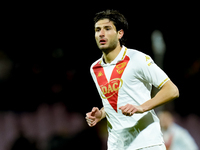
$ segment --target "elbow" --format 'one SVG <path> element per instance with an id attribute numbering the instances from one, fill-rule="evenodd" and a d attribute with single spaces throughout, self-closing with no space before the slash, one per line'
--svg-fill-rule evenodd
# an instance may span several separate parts
<path id="1" fill-rule="evenodd" d="M 173 92 L 172 96 L 172 99 L 175 99 L 179 98 L 179 90 L 176 85 L 174 85 L 173 90 L 172 94 Z"/>

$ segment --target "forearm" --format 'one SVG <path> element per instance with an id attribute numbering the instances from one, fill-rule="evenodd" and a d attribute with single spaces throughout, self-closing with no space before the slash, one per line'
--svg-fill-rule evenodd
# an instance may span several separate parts
<path id="1" fill-rule="evenodd" d="M 102 107 L 100 111 L 101 113 L 101 120 L 106 117 L 106 113 L 104 109 L 104 107 Z"/>
<path id="2" fill-rule="evenodd" d="M 166 82 L 158 93 L 151 99 L 142 104 L 141 106 L 144 112 L 149 110 L 154 109 L 154 108 L 164 104 L 179 97 L 179 93 L 178 88 L 171 82 L 173 81 L 170 81 Z"/>

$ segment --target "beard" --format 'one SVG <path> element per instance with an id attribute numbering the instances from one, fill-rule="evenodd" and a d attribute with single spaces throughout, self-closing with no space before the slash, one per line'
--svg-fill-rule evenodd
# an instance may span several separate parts
<path id="1" fill-rule="evenodd" d="M 107 54 L 112 51 L 117 47 L 119 41 L 118 40 L 118 39 L 111 41 L 109 43 L 105 43 L 109 45 L 105 46 L 103 46 L 98 43 L 97 44 L 100 50 L 105 53 Z"/>

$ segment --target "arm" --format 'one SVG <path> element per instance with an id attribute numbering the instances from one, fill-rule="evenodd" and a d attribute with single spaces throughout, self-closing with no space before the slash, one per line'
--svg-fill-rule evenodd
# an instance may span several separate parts
<path id="1" fill-rule="evenodd" d="M 143 111 L 143 112 L 147 111 L 164 104 L 179 97 L 179 92 L 178 88 L 174 85 L 172 81 L 169 80 L 169 81 L 165 83 L 161 89 L 155 96 L 156 97 L 154 97 L 141 105 L 141 107 Z"/>
<path id="2" fill-rule="evenodd" d="M 123 114 L 126 115 L 130 116 L 134 114 L 135 113 L 142 113 L 148 111 L 166 103 L 179 97 L 179 92 L 178 88 L 174 85 L 172 81 L 170 81 L 170 80 L 166 82 L 158 93 L 151 99 L 142 104 L 143 105 L 137 106 L 129 104 L 125 105 L 126 106 L 122 106 L 118 109 L 121 109 Z"/>
<path id="3" fill-rule="evenodd" d="M 100 121 L 107 116 L 106 115 L 106 114 L 103 106 L 100 111 L 97 107 L 93 107 L 92 111 L 86 114 L 86 118 L 85 116 L 87 122 L 90 127 L 93 127 L 94 126 Z"/>

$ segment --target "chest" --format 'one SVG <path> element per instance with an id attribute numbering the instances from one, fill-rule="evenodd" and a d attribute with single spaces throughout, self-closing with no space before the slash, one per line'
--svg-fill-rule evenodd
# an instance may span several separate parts
<path id="1" fill-rule="evenodd" d="M 137 85 L 135 84 L 138 79 L 134 76 L 134 68 L 131 64 L 129 57 L 128 56 L 122 61 L 121 61 L 115 65 L 107 65 L 105 66 L 97 65 L 94 67 L 93 68 L 94 73 L 96 77 L 97 85 L 99 86 L 101 95 L 104 99 L 105 98 L 107 98 L 117 93 L 120 89 L 126 85 L 125 87 L 133 85 Z M 107 96 L 103 96 L 102 95 L 106 95 L 107 93 Z"/>
<path id="2" fill-rule="evenodd" d="M 104 81 L 104 84 L 108 83 L 115 79 L 119 79 L 124 81 L 123 82 L 131 83 L 137 80 L 138 80 L 136 75 L 137 69 L 134 68 L 134 66 L 132 66 L 131 62 L 127 61 L 129 62 L 123 62 L 116 65 L 111 65 L 102 67 L 102 77 L 104 74 L 104 78 L 97 78 L 97 80 L 102 79 L 100 80 Z"/>

